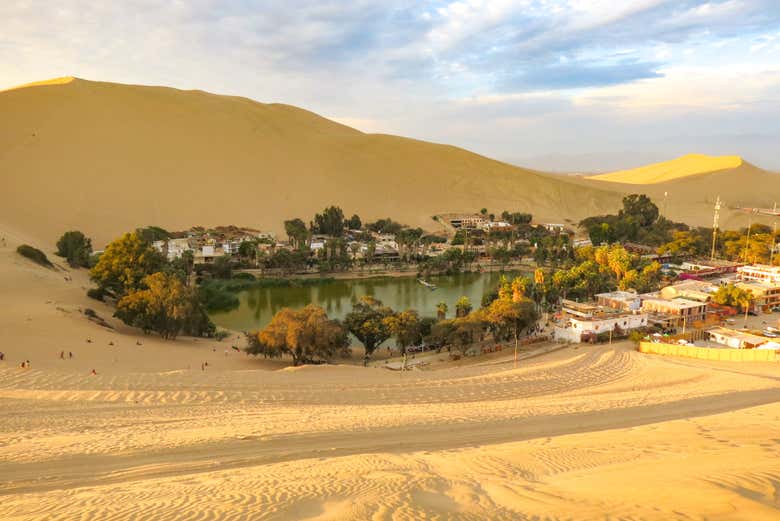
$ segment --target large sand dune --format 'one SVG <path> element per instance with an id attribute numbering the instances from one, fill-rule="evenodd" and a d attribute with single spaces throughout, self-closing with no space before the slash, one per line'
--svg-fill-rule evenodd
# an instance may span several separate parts
<path id="1" fill-rule="evenodd" d="M 112 84 L 73 79 L 61 79 L 0 92 L 0 173 L 4 187 L 0 221 L 9 225 L 23 223 L 26 230 L 50 241 L 67 229 L 81 229 L 101 244 L 136 226 L 154 224 L 178 230 L 195 225 L 236 224 L 280 231 L 283 220 L 298 217 L 307 220 L 327 205 L 334 204 L 369 219 L 389 216 L 413 226 L 436 227 L 430 216 L 445 212 L 512 209 L 531 212 L 541 220 L 575 219 L 618 208 L 619 195 L 595 187 L 584 189 L 560 179 L 502 163 L 457 148 L 387 135 L 369 135 L 292 106 L 260 103 L 248 99 L 167 88 Z"/>
<path id="2" fill-rule="evenodd" d="M 0 520 L 254 519 L 283 520 L 604 519 L 776 519 L 780 508 L 780 375 L 776 364 L 733 364 L 642 355 L 628 345 L 567 347 L 543 356 L 524 359 L 516 370 L 507 356 L 475 364 L 453 364 L 439 370 L 403 373 L 351 366 L 320 366 L 286 370 L 281 363 L 258 360 L 225 349 L 227 343 L 183 338 L 171 342 L 143 336 L 110 318 L 110 308 L 85 298 L 86 273 L 66 269 L 46 270 L 16 255 L 14 247 L 34 239 L 0 228 L 5 245 L 0 247 L 0 342 L 7 358 L 0 366 Z M 88 320 L 79 310 L 91 306 L 116 329 L 107 329 Z M 74 359 L 60 360 L 60 350 L 75 352 Z M 33 369 L 19 369 L 19 362 L 30 359 Z"/>
<path id="3" fill-rule="evenodd" d="M 672 160 L 644 166 L 638 168 L 613 172 L 588 177 L 592 180 L 596 180 L 639 185 L 661 183 L 696 175 L 737 168 L 743 164 L 743 160 L 738 156 L 726 156 L 714 157 L 701 154 L 690 154 Z"/>

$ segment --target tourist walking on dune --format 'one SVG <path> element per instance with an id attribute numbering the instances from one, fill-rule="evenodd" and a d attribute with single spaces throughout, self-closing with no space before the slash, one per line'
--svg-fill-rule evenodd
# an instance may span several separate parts
<path id="1" fill-rule="evenodd" d="M 65 358 L 65 351 L 63 350 L 61 350 L 60 355 L 60 359 L 64 360 Z"/>

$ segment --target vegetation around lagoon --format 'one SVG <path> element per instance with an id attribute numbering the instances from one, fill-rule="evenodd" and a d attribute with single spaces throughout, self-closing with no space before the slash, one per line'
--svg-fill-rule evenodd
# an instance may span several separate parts
<path id="1" fill-rule="evenodd" d="M 17 247 L 17 253 L 41 266 L 49 268 L 53 268 L 53 264 L 49 260 L 44 252 L 27 244 L 24 244 Z"/>

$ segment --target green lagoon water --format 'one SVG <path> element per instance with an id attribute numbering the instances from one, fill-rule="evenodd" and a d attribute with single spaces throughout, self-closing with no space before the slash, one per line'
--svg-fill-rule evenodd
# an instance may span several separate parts
<path id="1" fill-rule="evenodd" d="M 301 308 L 309 304 L 315 304 L 323 307 L 331 318 L 342 319 L 351 309 L 353 303 L 363 296 L 370 295 L 396 310 L 415 309 L 423 316 L 436 316 L 436 304 L 443 300 L 449 307 L 448 318 L 454 315 L 456 301 L 462 296 L 470 297 L 474 308 L 478 308 L 483 295 L 493 289 L 498 283 L 501 273 L 488 273 L 467 273 L 450 276 L 433 277 L 427 280 L 437 285 L 437 290 L 431 290 L 422 285 L 413 277 L 380 278 L 349 280 L 337 280 L 302 286 L 256 288 L 238 293 L 240 306 L 232 311 L 211 314 L 213 321 L 224 328 L 247 331 L 260 329 L 268 323 L 276 312 L 284 307 Z M 517 276 L 517 272 L 506 272 L 507 277 Z"/>

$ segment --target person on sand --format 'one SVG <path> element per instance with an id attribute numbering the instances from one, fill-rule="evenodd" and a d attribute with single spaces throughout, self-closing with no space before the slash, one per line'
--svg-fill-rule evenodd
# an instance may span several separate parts
<path id="1" fill-rule="evenodd" d="M 91 375 L 97 375 L 97 373 L 95 369 L 93 368 L 91 371 Z"/>
<path id="2" fill-rule="evenodd" d="M 29 369 L 31 368 L 31 362 L 28 360 L 26 360 L 26 368 Z"/>
<path id="3" fill-rule="evenodd" d="M 0 352 L 0 361 L 4 361 L 5 355 L 3 352 Z"/>
<path id="4" fill-rule="evenodd" d="M 26 363 L 23 361 L 20 366 L 23 369 L 27 368 L 26 367 Z"/>
<path id="5" fill-rule="evenodd" d="M 88 343 L 92 343 L 92 340 L 89 338 L 87 338 L 86 341 Z"/>
<path id="6" fill-rule="evenodd" d="M 65 359 L 65 353 L 63 349 L 60 353 L 60 359 Z"/>
<path id="7" fill-rule="evenodd" d="M 69 359 L 72 359 L 74 357 L 73 353 L 69 351 Z"/>

